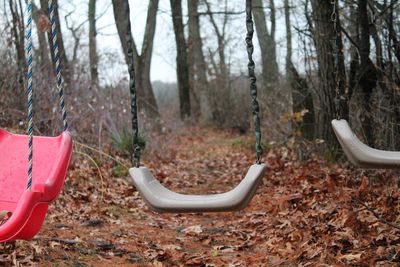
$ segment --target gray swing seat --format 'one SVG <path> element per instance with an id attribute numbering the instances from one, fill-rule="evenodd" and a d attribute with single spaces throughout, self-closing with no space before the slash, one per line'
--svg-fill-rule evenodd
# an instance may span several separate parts
<path id="1" fill-rule="evenodd" d="M 265 164 L 254 164 L 249 169 L 246 176 L 237 187 L 228 192 L 218 194 L 202 195 L 189 195 L 176 193 L 163 186 L 151 173 L 146 167 L 130 168 L 130 174 L 137 189 L 150 208 L 155 211 L 164 213 L 168 212 L 175 213 L 212 212 L 233 211 L 244 209 L 252 199 L 256 191 L 262 180 L 267 167 Z"/>
<path id="2" fill-rule="evenodd" d="M 400 168 L 400 152 L 388 151 L 380 150 L 372 148 L 361 142 L 351 129 L 347 121 L 345 120 L 333 120 L 332 123 L 333 129 L 346 155 L 351 162 L 356 165 L 363 168 L 378 169 L 393 169 Z"/>

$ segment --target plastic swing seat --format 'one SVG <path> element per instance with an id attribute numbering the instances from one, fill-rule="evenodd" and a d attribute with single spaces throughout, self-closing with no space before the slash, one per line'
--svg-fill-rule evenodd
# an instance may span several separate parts
<path id="1" fill-rule="evenodd" d="M 263 178 L 265 172 L 267 168 L 265 164 L 254 164 L 249 169 L 246 176 L 237 187 L 226 193 L 206 195 L 188 195 L 176 193 L 163 186 L 151 173 L 146 167 L 134 168 L 130 168 L 130 174 L 137 189 L 148 205 L 153 210 L 159 212 L 176 212 L 180 213 L 197 212 L 237 211 L 245 208 L 253 197 Z"/>
<path id="2" fill-rule="evenodd" d="M 28 240 L 38 233 L 43 223 L 49 203 L 53 201 L 59 194 L 63 186 L 72 153 L 72 138 L 67 130 L 58 137 L 34 137 L 34 155 L 33 182 L 31 191 L 27 190 L 26 176 L 28 162 L 27 158 L 28 152 L 28 136 L 12 134 L 4 130 L 0 129 L 0 211 L 7 211 L 12 213 L 11 217 L 0 227 L 0 242 L 4 242 L 17 239 Z"/>
<path id="3" fill-rule="evenodd" d="M 363 168 L 391 169 L 400 168 L 400 152 L 379 150 L 372 148 L 361 142 L 351 129 L 347 121 L 342 119 L 343 120 L 333 120 L 332 125 L 335 133 L 346 155 L 351 162 L 356 165 Z"/>
<path id="4" fill-rule="evenodd" d="M 133 165 L 136 166 L 129 171 L 135 186 L 145 201 L 152 210 L 159 212 L 184 213 L 195 212 L 211 212 L 234 211 L 240 210 L 244 208 L 249 204 L 262 180 L 267 167 L 265 164 L 260 164 L 262 151 L 261 139 L 260 110 L 259 104 L 257 98 L 257 88 L 255 70 L 255 64 L 253 58 L 254 45 L 253 44 L 254 26 L 252 12 L 252 1 L 248 0 L 246 3 L 246 30 L 247 28 L 246 42 L 247 52 L 249 61 L 247 66 L 250 82 L 250 88 L 252 116 L 254 125 L 256 160 L 257 164 L 252 165 L 249 169 L 244 179 L 232 190 L 224 193 L 205 195 L 189 195 L 176 193 L 166 188 L 151 174 L 150 170 L 145 167 L 140 167 L 140 158 L 139 131 L 138 116 L 137 93 L 134 80 L 135 79 L 134 62 L 133 57 L 129 57 L 128 68 L 130 80 L 129 89 L 131 96 L 132 129 L 133 135 Z M 131 29 L 129 4 L 126 0 L 124 8 L 126 11 L 125 15 L 127 36 L 126 41 L 126 45 L 128 54 L 133 54 L 133 43 Z"/>

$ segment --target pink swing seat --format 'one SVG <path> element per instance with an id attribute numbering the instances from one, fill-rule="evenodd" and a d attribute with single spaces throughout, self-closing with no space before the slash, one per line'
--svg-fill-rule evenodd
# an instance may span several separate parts
<path id="1" fill-rule="evenodd" d="M 63 132 L 59 137 L 34 137 L 33 176 L 33 182 L 31 191 L 27 190 L 28 142 L 28 136 L 12 134 L 4 130 L 0 129 L 0 211 L 8 211 L 12 213 L 11 217 L 0 227 L 0 242 L 4 242 L 18 239 L 29 240 L 33 238 L 39 231 L 43 223 L 49 205 L 60 193 L 64 183 L 72 153 L 72 137 L 68 131 Z"/>

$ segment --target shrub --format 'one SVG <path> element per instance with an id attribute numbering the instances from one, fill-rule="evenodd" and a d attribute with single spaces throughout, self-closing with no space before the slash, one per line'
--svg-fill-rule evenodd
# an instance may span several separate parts
<path id="1" fill-rule="evenodd" d="M 133 133 L 125 128 L 123 128 L 121 132 L 113 133 L 111 137 L 112 142 L 115 149 L 124 156 L 130 156 L 133 154 L 134 150 L 132 141 L 133 137 Z M 141 150 L 144 150 L 146 146 L 146 139 L 144 135 L 143 134 L 139 134 L 139 145 Z"/>

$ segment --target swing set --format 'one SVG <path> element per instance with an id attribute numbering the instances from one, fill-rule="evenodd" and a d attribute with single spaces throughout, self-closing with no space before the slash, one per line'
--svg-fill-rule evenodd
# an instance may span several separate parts
<path id="1" fill-rule="evenodd" d="M 129 63 L 131 101 L 133 139 L 134 149 L 134 156 L 133 163 L 135 167 L 130 169 L 130 174 L 137 189 L 150 208 L 158 212 L 210 212 L 233 211 L 240 210 L 246 207 L 253 197 L 264 176 L 267 166 L 261 163 L 261 155 L 262 151 L 261 142 L 260 110 L 257 98 L 257 91 L 255 71 L 255 64 L 253 58 L 253 53 L 254 49 L 253 42 L 254 28 L 252 14 L 252 0 L 246 0 L 246 24 L 247 30 L 246 43 L 249 62 L 248 67 L 249 76 L 251 81 L 250 86 L 251 102 L 256 141 L 256 163 L 250 167 L 244 179 L 231 191 L 219 194 L 203 195 L 193 195 L 179 194 L 168 189 L 161 184 L 151 173 L 149 169 L 140 166 L 140 149 L 138 137 L 139 131 L 138 123 L 137 94 L 135 85 L 134 68 L 132 52 L 132 38 L 130 21 L 127 22 L 127 43 Z M 127 17 L 130 17 L 128 12 Z"/>
<path id="2" fill-rule="evenodd" d="M 57 79 L 56 84 L 58 89 L 64 129 L 63 133 L 57 137 L 39 137 L 33 136 L 33 52 L 32 29 L 32 0 L 27 2 L 27 11 L 28 15 L 26 41 L 27 63 L 28 67 L 27 76 L 28 112 L 28 135 L 16 135 L 0 129 L 0 210 L 5 218 L 1 218 L 0 235 L 0 242 L 4 242 L 17 239 L 29 240 L 39 231 L 43 223 L 49 205 L 61 192 L 67 172 L 72 152 L 72 137 L 68 131 L 67 114 L 64 102 L 63 77 L 62 79 L 54 10 L 53 0 L 48 0 L 48 8 L 51 25 L 52 47 L 54 54 L 55 71 Z"/>
<path id="3" fill-rule="evenodd" d="M 400 152 L 380 150 L 373 148 L 363 143 L 352 130 L 346 120 L 342 118 L 343 108 L 343 103 L 348 99 L 346 91 L 343 95 L 340 92 L 340 83 L 339 72 L 340 74 L 339 58 L 343 52 L 338 46 L 338 38 L 342 37 L 341 30 L 337 28 L 338 9 L 336 5 L 336 1 L 331 1 L 333 6 L 332 21 L 335 33 L 334 46 L 335 68 L 335 91 L 336 95 L 335 104 L 336 114 L 337 118 L 332 121 L 332 127 L 343 150 L 350 161 L 355 165 L 362 168 L 371 169 L 395 169 L 400 168 Z"/>
<path id="4" fill-rule="evenodd" d="M 27 135 L 16 135 L 0 129 L 0 242 L 4 242 L 17 239 L 28 240 L 34 237 L 41 228 L 49 205 L 61 192 L 67 172 L 72 153 L 72 137 L 68 130 L 67 114 L 64 102 L 64 92 L 59 53 L 54 11 L 54 5 L 52 0 L 48 0 L 48 8 L 51 25 L 52 47 L 54 54 L 56 80 L 63 124 L 63 133 L 57 137 L 43 137 L 33 136 L 33 85 L 32 0 L 27 0 L 28 17 L 27 24 L 27 61 L 28 65 L 27 80 L 28 108 L 28 124 Z M 134 149 L 133 158 L 133 167 L 129 171 L 135 186 L 149 207 L 158 212 L 211 212 L 234 211 L 244 209 L 254 196 L 267 168 L 261 161 L 262 148 L 261 143 L 260 108 L 257 99 L 257 91 L 255 71 L 255 64 L 253 58 L 254 47 L 253 43 L 254 27 L 252 12 L 252 0 L 246 0 L 246 26 L 247 30 L 246 41 L 248 57 L 248 70 L 250 81 L 250 88 L 252 115 L 254 124 L 256 159 L 255 164 L 251 166 L 242 181 L 232 190 L 224 193 L 205 195 L 189 195 L 176 193 L 163 186 L 151 173 L 149 169 L 140 165 L 140 156 L 137 97 L 133 56 L 133 40 L 131 30 L 129 3 L 125 9 L 127 21 L 126 29 L 129 67 L 133 140 Z M 347 121 L 341 118 L 339 107 L 336 111 L 338 115 L 332 122 L 334 131 L 344 151 L 352 163 L 364 168 L 398 168 L 400 164 L 400 152 L 391 152 L 374 149 L 362 143 L 351 130 Z M 339 91 L 339 67 L 336 63 L 336 92 L 338 98 L 343 98 Z M 337 16 L 336 1 L 332 1 L 334 8 L 334 16 Z M 340 32 L 336 27 L 336 21 L 334 21 L 337 36 L 336 41 L 340 36 Z M 339 48 L 335 56 L 339 57 Z"/>

